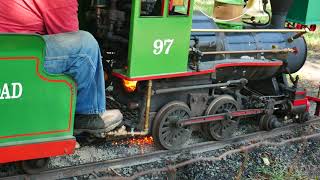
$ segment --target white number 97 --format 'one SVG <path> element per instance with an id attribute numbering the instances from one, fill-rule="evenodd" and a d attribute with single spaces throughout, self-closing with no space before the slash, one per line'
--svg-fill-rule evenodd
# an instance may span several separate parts
<path id="1" fill-rule="evenodd" d="M 166 55 L 170 53 L 170 50 L 174 42 L 174 39 L 170 39 L 162 40 L 159 39 L 153 42 L 155 43 L 153 44 L 154 48 L 153 52 L 155 55 L 159 55 L 163 53 L 163 52 L 165 48 L 165 52 L 164 52 Z"/>

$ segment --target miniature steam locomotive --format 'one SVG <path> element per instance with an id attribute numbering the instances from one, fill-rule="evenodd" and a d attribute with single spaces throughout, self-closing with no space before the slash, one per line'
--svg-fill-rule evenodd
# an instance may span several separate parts
<path id="1" fill-rule="evenodd" d="M 81 29 L 88 31 L 93 34 L 99 43 L 104 57 L 103 61 L 105 70 L 106 87 L 114 99 L 125 106 L 127 111 L 137 111 L 137 119 L 125 119 L 126 131 L 116 131 L 100 135 L 104 137 L 145 135 L 151 134 L 158 145 L 166 149 L 178 149 L 185 145 L 193 131 L 201 131 L 204 136 L 211 140 L 223 140 L 231 137 L 240 120 L 244 118 L 251 118 L 259 123 L 261 130 L 269 130 L 279 127 L 285 119 L 292 119 L 296 122 L 305 122 L 310 118 L 309 109 L 311 100 L 320 103 L 319 98 L 308 97 L 306 91 L 298 88 L 299 78 L 291 76 L 305 64 L 307 53 L 307 45 L 302 35 L 315 28 L 315 24 L 320 24 L 320 15 L 315 8 L 320 3 L 314 0 L 263 0 L 263 11 L 269 15 L 266 23 L 242 23 L 243 8 L 254 1 L 233 0 L 229 1 L 218 0 L 214 9 L 239 10 L 240 16 L 218 19 L 210 17 L 194 6 L 194 0 L 79 0 L 79 17 Z M 45 73 L 42 67 L 44 52 L 44 43 L 38 35 L 0 35 L 0 64 L 1 74 L 0 83 L 7 90 L 12 84 L 12 97 L 18 97 L 21 90 L 20 98 L 16 101 L 2 100 L 3 88 L 0 98 L 0 111 L 2 122 L 0 134 L 0 163 L 23 161 L 26 170 L 41 168 L 47 161 L 42 159 L 40 164 L 23 160 L 38 159 L 73 153 L 75 144 L 72 130 L 76 87 L 70 78 L 63 76 L 52 76 Z M 272 11 L 268 13 L 267 6 L 271 2 Z M 316 116 L 320 114 L 319 105 L 316 111 Z M 21 113 L 13 113 L 17 108 Z M 226 12 L 219 15 L 228 15 Z"/>
<path id="2" fill-rule="evenodd" d="M 244 24 L 240 22 L 241 27 L 232 24 L 225 30 L 227 20 L 217 21 L 198 10 L 193 11 L 194 1 L 133 1 L 95 1 L 94 5 L 85 11 L 82 21 L 85 29 L 94 34 L 101 44 L 104 53 L 106 69 L 113 69 L 113 73 L 108 75 L 113 86 L 112 96 L 120 103 L 127 106 L 129 110 L 137 110 L 140 116 L 134 120 L 130 119 L 126 125 L 136 131 L 127 133 L 126 135 L 142 135 L 151 132 L 157 144 L 167 149 L 180 149 L 191 136 L 192 131 L 199 130 L 209 139 L 222 140 L 230 137 L 238 124 L 240 119 L 244 117 L 253 117 L 260 122 L 260 129 L 269 130 L 278 127 L 285 118 L 292 118 L 296 121 L 303 122 L 309 119 L 308 109 L 309 105 L 305 90 L 298 89 L 298 78 L 294 79 L 291 74 L 296 72 L 305 64 L 307 53 L 307 45 L 302 35 L 313 28 L 319 18 L 303 19 L 300 14 L 294 13 L 302 2 L 289 0 L 279 2 L 275 0 L 271 0 L 272 11 L 267 24 Z M 235 0 L 233 4 L 243 9 L 243 2 Z M 231 4 L 217 3 L 222 9 Z M 264 1 L 263 10 L 267 12 L 266 8 L 269 1 Z M 109 133 L 107 136 L 122 135 L 126 134 Z M 303 29 L 292 28 L 302 24 Z M 288 75 L 291 82 L 291 87 L 287 81 Z"/>

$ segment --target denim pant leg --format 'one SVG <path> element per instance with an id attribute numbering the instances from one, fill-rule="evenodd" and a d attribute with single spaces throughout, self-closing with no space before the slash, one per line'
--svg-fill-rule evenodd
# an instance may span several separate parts
<path id="1" fill-rule="evenodd" d="M 60 34 L 43 36 L 46 42 L 46 52 L 45 63 L 44 65 L 47 72 L 53 74 L 66 74 L 71 76 L 76 81 L 78 90 L 76 110 L 76 114 L 98 114 L 104 112 L 106 107 L 105 96 L 105 89 L 103 68 L 101 59 L 102 59 L 98 43 L 90 33 L 83 31 L 78 31 L 80 32 L 64 33 Z"/>

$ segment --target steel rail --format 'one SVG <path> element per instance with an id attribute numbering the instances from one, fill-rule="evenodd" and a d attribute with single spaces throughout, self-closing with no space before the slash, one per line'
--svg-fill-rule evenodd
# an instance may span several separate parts
<path id="1" fill-rule="evenodd" d="M 281 135 L 282 134 L 290 132 L 295 129 L 308 125 L 320 122 L 320 118 L 316 118 L 302 124 L 292 124 L 275 129 L 271 131 L 261 131 L 232 138 L 224 141 L 217 141 L 207 142 L 191 145 L 179 150 L 163 150 L 141 155 L 136 155 L 124 158 L 117 159 L 85 164 L 77 166 L 67 167 L 54 169 L 43 172 L 39 174 L 31 175 L 26 175 L 26 174 L 0 178 L 0 180 L 20 180 L 25 179 L 40 180 L 44 179 L 48 180 L 52 180 L 70 178 L 78 176 L 88 175 L 97 172 L 105 171 L 110 168 L 115 169 L 123 168 L 133 166 L 154 162 L 162 159 L 166 157 L 176 157 L 186 152 L 193 153 L 200 153 L 207 152 L 219 149 L 224 148 L 230 145 L 246 143 L 253 141 L 259 141 Z"/>

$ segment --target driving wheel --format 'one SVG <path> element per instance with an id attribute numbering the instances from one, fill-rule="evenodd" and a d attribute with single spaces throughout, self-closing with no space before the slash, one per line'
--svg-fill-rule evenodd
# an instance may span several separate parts
<path id="1" fill-rule="evenodd" d="M 189 107 L 185 103 L 177 101 L 173 101 L 162 107 L 158 112 L 154 120 L 152 129 L 152 133 L 155 143 L 166 149 L 178 149 L 184 146 L 190 138 L 193 131 L 188 127 L 181 127 L 177 126 L 177 122 L 182 119 L 188 119 L 191 115 L 191 111 Z"/>
<path id="2" fill-rule="evenodd" d="M 238 125 L 238 118 L 234 118 L 230 117 L 230 119 L 223 120 L 207 123 L 201 125 L 202 132 L 205 137 L 206 138 L 210 140 L 223 140 L 232 137 L 232 135 L 235 129 Z M 210 115 L 219 114 L 237 111 L 240 109 L 240 105 L 238 103 L 232 96 L 226 95 L 221 95 L 212 101 L 208 107 L 206 111 L 205 115 Z"/>

